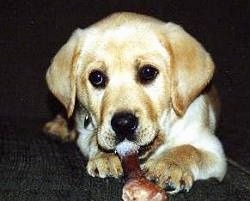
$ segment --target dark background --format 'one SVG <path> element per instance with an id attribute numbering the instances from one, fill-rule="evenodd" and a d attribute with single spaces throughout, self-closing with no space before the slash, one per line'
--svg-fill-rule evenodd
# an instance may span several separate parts
<path id="1" fill-rule="evenodd" d="M 107 179 L 103 180 L 91 178 L 85 174 L 84 166 L 86 162 L 74 144 L 67 143 L 63 144 L 42 134 L 41 129 L 44 122 L 51 119 L 55 113 L 61 109 L 60 104 L 49 94 L 44 78 L 46 70 L 58 49 L 62 46 L 76 27 L 83 28 L 116 11 L 131 11 L 154 16 L 165 21 L 172 21 L 183 26 L 190 33 L 201 42 L 212 56 L 217 66 L 215 82 L 220 94 L 222 105 L 222 117 L 218 132 L 230 161 L 228 173 L 223 183 L 219 184 L 214 180 L 206 182 L 198 182 L 189 194 L 181 194 L 170 199 L 178 200 L 250 200 L 250 106 L 250 78 L 249 32 L 250 4 L 248 0 L 222 0 L 218 1 L 200 0 L 187 1 L 167 0 L 163 1 L 95 0 L 80 0 L 74 1 L 58 0 L 50 1 L 46 0 L 36 1 L 9 1 L 0 3 L 0 88 L 1 95 L 0 105 L 0 200 L 114 200 L 120 200 L 121 180 Z"/>

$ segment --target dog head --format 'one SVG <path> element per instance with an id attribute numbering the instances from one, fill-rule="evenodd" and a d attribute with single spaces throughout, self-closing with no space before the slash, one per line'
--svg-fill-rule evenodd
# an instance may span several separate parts
<path id="1" fill-rule="evenodd" d="M 215 68 L 209 55 L 199 43 L 179 26 L 172 23 L 165 23 L 150 17 L 128 13 L 117 13 L 83 30 L 79 29 L 74 32 L 69 40 L 59 51 L 54 58 L 46 76 L 49 88 L 66 108 L 69 116 L 73 113 L 76 98 L 88 112 L 96 129 L 98 144 L 105 149 L 112 150 L 118 143 L 126 138 L 135 142 L 141 146 L 150 144 L 167 123 L 167 115 L 173 110 L 178 116 L 182 116 L 192 102 L 202 91 L 211 80 Z"/>

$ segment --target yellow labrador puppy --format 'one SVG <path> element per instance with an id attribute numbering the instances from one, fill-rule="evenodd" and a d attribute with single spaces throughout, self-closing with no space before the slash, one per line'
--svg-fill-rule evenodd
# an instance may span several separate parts
<path id="1" fill-rule="evenodd" d="M 222 180 L 226 171 L 226 161 L 221 143 L 214 134 L 219 110 L 219 103 L 216 92 L 211 83 L 214 71 L 214 64 L 211 58 L 202 45 L 179 26 L 173 23 L 166 23 L 150 17 L 131 13 L 116 13 L 85 29 L 77 29 L 66 43 L 55 56 L 47 72 L 46 80 L 51 91 L 67 109 L 68 116 L 72 115 L 75 108 L 76 99 L 79 104 L 75 111 L 76 129 L 78 134 L 77 143 L 83 154 L 88 158 L 87 171 L 92 176 L 105 177 L 109 176 L 118 177 L 123 173 L 119 159 L 114 152 L 117 144 L 125 140 L 132 141 L 141 147 L 140 152 L 141 164 L 147 177 L 172 193 L 189 190 L 195 180 L 206 179 L 212 177 Z M 73 134 L 66 129 L 57 133 L 63 137 Z M 55 121 L 47 125 L 47 130 L 56 125 Z M 57 121 L 64 120 L 57 117 Z"/>

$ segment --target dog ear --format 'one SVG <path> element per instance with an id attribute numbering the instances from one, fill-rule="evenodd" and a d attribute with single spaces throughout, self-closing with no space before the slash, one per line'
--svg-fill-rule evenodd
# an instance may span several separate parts
<path id="1" fill-rule="evenodd" d="M 71 116 L 74 110 L 76 94 L 76 77 L 78 62 L 80 56 L 81 36 L 82 30 L 78 29 L 74 31 L 67 43 L 60 49 L 53 59 L 51 64 L 47 71 L 46 79 L 48 86 L 51 91 L 65 107 L 67 111 L 69 117 Z"/>
<path id="2" fill-rule="evenodd" d="M 211 80 L 213 76 L 214 70 L 214 64 L 210 56 L 198 41 L 197 41 L 190 35 L 179 26 L 175 24 L 171 23 L 167 23 L 166 27 L 167 33 L 167 48 L 170 54 L 170 68 L 171 90 L 170 88 L 172 102 L 174 109 L 179 116 L 183 115 L 189 106 L 192 102 L 202 91 L 208 84 Z"/>

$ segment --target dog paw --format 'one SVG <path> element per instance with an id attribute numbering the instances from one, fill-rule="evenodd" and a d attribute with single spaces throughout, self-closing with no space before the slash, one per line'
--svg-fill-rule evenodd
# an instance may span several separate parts
<path id="1" fill-rule="evenodd" d="M 98 155 L 93 158 L 89 159 L 87 166 L 87 171 L 91 176 L 95 177 L 99 177 L 103 178 L 108 177 L 113 177 L 117 178 L 123 174 L 123 171 L 120 160 L 119 159 L 115 154 L 109 153 L 99 153 Z"/>
<path id="2" fill-rule="evenodd" d="M 76 132 L 73 130 L 70 131 L 68 128 L 68 124 L 66 120 L 61 115 L 57 115 L 53 120 L 46 123 L 43 128 L 43 132 L 50 135 L 58 138 L 64 142 L 70 141 L 74 141 L 76 138 Z"/>
<path id="3" fill-rule="evenodd" d="M 192 172 L 183 165 L 179 164 L 178 165 L 175 161 L 163 158 L 163 159 L 154 160 L 152 159 L 147 162 L 146 163 L 143 167 L 143 171 L 145 172 L 145 176 L 150 180 L 158 184 L 161 188 L 166 189 L 170 194 L 174 194 L 180 192 L 187 192 L 191 189 L 193 182 L 193 176 Z"/>

